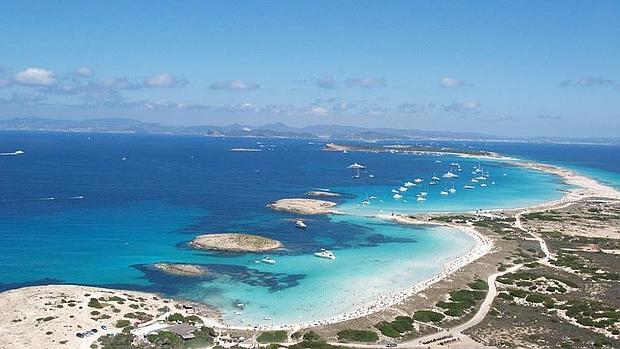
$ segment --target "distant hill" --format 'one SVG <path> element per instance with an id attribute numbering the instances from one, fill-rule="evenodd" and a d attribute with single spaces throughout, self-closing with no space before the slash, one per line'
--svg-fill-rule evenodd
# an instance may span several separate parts
<path id="1" fill-rule="evenodd" d="M 557 143 L 569 142 L 574 143 L 605 143 L 620 144 L 620 138 L 553 138 L 501 137 L 479 133 L 465 132 L 433 131 L 414 129 L 368 128 L 338 125 L 314 125 L 303 127 L 292 127 L 282 123 L 270 123 L 258 127 L 238 124 L 223 126 L 206 125 L 200 126 L 181 126 L 167 125 L 122 118 L 109 118 L 78 120 L 72 120 L 29 117 L 24 118 L 0 119 L 0 130 L 21 131 L 74 132 L 111 133 L 131 133 L 212 136 L 247 137 L 315 138 L 361 140 L 366 141 L 431 139 L 442 140 L 476 140 L 499 141 L 515 141 Z"/>

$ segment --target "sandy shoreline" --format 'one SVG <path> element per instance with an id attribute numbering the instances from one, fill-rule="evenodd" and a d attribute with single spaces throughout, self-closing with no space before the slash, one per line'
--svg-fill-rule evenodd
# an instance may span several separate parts
<path id="1" fill-rule="evenodd" d="M 431 278 L 418 283 L 406 289 L 384 294 L 363 306 L 352 311 L 321 320 L 275 326 L 265 325 L 257 328 L 253 326 L 228 326 L 210 318 L 210 324 L 223 328 L 251 330 L 284 329 L 290 330 L 336 323 L 361 317 L 389 308 L 401 302 L 409 297 L 426 289 L 432 285 L 446 278 L 458 270 L 490 252 L 493 247 L 493 241 L 483 235 L 472 226 L 440 222 L 433 222 L 418 220 L 399 215 L 377 215 L 373 217 L 405 224 L 441 225 L 458 229 L 474 238 L 476 243 L 474 248 L 466 254 L 450 261 L 445 264 L 441 272 Z M 493 157 L 493 159 L 513 165 L 546 172 L 560 177 L 564 183 L 575 186 L 567 191 L 564 196 L 560 199 L 520 208 L 482 210 L 482 212 L 495 212 L 499 211 L 510 212 L 522 212 L 542 210 L 564 206 L 586 198 L 607 198 L 620 199 L 620 192 L 593 179 L 579 174 L 573 171 L 558 166 L 526 161 L 505 157 Z M 302 199 L 282 199 L 286 200 L 305 200 L 300 202 L 280 201 L 280 205 L 271 208 L 292 212 L 298 209 L 298 204 L 304 205 L 309 202 L 322 200 Z M 320 203 L 304 213 L 308 214 L 327 213 L 336 213 L 333 209 L 334 203 L 328 202 L 328 205 Z M 0 293 L 0 297 L 9 292 L 19 292 L 26 289 L 18 289 Z M 52 287 L 82 287 L 80 286 L 48 286 Z M 116 292 L 130 292 L 121 290 L 112 290 Z M 458 156 L 476 157 L 461 154 Z M 450 212 L 441 212 L 444 216 Z"/>

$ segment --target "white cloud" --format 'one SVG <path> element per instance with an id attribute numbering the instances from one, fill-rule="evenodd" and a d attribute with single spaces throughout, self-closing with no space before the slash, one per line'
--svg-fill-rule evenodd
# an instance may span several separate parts
<path id="1" fill-rule="evenodd" d="M 562 116 L 546 114 L 541 114 L 537 115 L 538 120 L 539 119 L 548 120 L 560 120 L 564 118 Z"/>
<path id="2" fill-rule="evenodd" d="M 614 84 L 614 80 L 608 78 L 600 77 L 584 77 L 574 80 L 569 80 L 563 81 L 560 85 L 564 87 L 571 86 L 581 87 L 604 86 L 609 86 Z"/>
<path id="3" fill-rule="evenodd" d="M 307 114 L 318 116 L 325 116 L 329 115 L 329 111 L 327 108 L 323 107 L 313 107 L 308 110 Z"/>
<path id="4" fill-rule="evenodd" d="M 383 87 L 387 86 L 386 80 L 384 78 L 372 77 L 366 77 L 362 78 L 352 78 L 344 80 L 344 84 L 349 87 L 375 88 L 379 87 Z"/>
<path id="5" fill-rule="evenodd" d="M 158 73 L 160 74 L 155 74 L 148 77 L 144 80 L 144 85 L 148 87 L 166 87 L 183 86 L 188 82 L 184 79 L 181 79 L 169 73 Z"/>
<path id="6" fill-rule="evenodd" d="M 481 105 L 479 101 L 472 100 L 468 100 L 466 101 L 458 102 L 454 102 L 448 105 L 443 105 L 442 107 L 444 111 L 462 113 L 473 111 L 479 108 Z"/>
<path id="7" fill-rule="evenodd" d="M 219 81 L 214 83 L 209 87 L 212 89 L 230 90 L 239 91 L 257 90 L 260 86 L 256 83 L 247 81 L 240 80 L 227 80 L 223 81 Z"/>
<path id="8" fill-rule="evenodd" d="M 89 67 L 83 66 L 78 68 L 74 71 L 74 74 L 79 77 L 88 77 L 92 76 L 93 72 L 92 71 Z"/>
<path id="9" fill-rule="evenodd" d="M 318 78 L 314 79 L 313 80 L 315 84 L 318 88 L 327 89 L 333 89 L 337 88 L 338 84 L 338 82 L 332 77 L 331 76 L 327 76 L 327 77 Z"/>
<path id="10" fill-rule="evenodd" d="M 49 86 L 55 84 L 55 79 L 53 71 L 40 68 L 27 68 L 27 69 L 18 73 L 14 75 L 15 80 L 19 83 L 27 85 L 44 86 Z"/>
<path id="11" fill-rule="evenodd" d="M 461 87 L 465 85 L 465 81 L 450 77 L 443 77 L 439 80 L 439 84 L 441 87 L 448 88 L 454 88 Z"/>

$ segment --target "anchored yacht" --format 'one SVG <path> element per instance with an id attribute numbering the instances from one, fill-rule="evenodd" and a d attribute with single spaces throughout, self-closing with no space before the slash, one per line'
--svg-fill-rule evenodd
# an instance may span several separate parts
<path id="1" fill-rule="evenodd" d="M 321 249 L 320 251 L 314 253 L 314 256 L 321 258 L 333 260 L 337 259 L 336 258 L 336 256 L 330 251 L 325 249 Z"/>

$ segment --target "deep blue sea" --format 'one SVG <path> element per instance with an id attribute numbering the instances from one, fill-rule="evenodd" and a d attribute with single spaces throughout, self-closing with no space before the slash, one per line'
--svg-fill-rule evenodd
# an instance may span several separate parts
<path id="1" fill-rule="evenodd" d="M 473 238 L 449 228 L 400 226 L 368 216 L 391 212 L 462 211 L 484 208 L 513 207 L 559 198 L 566 187 L 553 176 L 496 162 L 441 156 L 419 156 L 383 153 L 337 153 L 321 151 L 325 143 L 312 140 L 228 138 L 106 134 L 24 133 L 1 132 L 0 141 L 0 235 L 0 290 L 48 283 L 71 283 L 145 290 L 207 302 L 221 309 L 225 320 L 232 324 L 265 324 L 267 316 L 270 324 L 317 320 L 350 311 L 383 294 L 404 289 L 437 273 L 447 262 L 473 249 Z M 541 145 L 496 143 L 449 143 L 453 146 L 481 148 L 521 157 L 565 165 L 617 186 L 620 182 L 620 147 L 607 146 Z M 268 254 L 277 261 L 274 266 L 256 262 L 265 255 L 200 252 L 187 248 L 187 242 L 197 235 L 212 232 L 248 232 L 282 240 L 286 249 Z M 307 217 L 308 230 L 295 229 L 291 221 L 299 216 L 269 210 L 266 204 L 284 197 L 303 197 L 304 193 L 315 188 L 326 188 L 343 194 L 337 201 L 343 214 Z M 203 264 L 210 270 L 207 276 L 199 278 L 169 276 L 151 267 L 156 262 L 181 262 Z M 470 182 L 472 169 L 479 164 L 489 173 L 488 186 L 463 189 Z M 428 185 L 431 176 L 444 174 L 454 161 L 462 167 L 458 179 L 442 179 L 437 186 Z M 425 180 L 394 200 L 392 190 L 416 178 Z M 321 248 L 329 248 L 338 256 L 336 261 L 317 259 L 312 253 Z M 347 166 L 355 161 L 366 166 L 357 180 Z M 415 193 L 428 192 L 427 201 L 415 201 Z M 236 153 L 233 148 L 253 148 L 261 151 Z M 458 192 L 445 196 L 438 193 L 452 187 Z M 242 313 L 234 305 L 238 303 L 246 304 Z M 370 205 L 361 204 L 363 200 L 372 197 Z M 9 154 L 21 149 L 24 154 Z"/>

